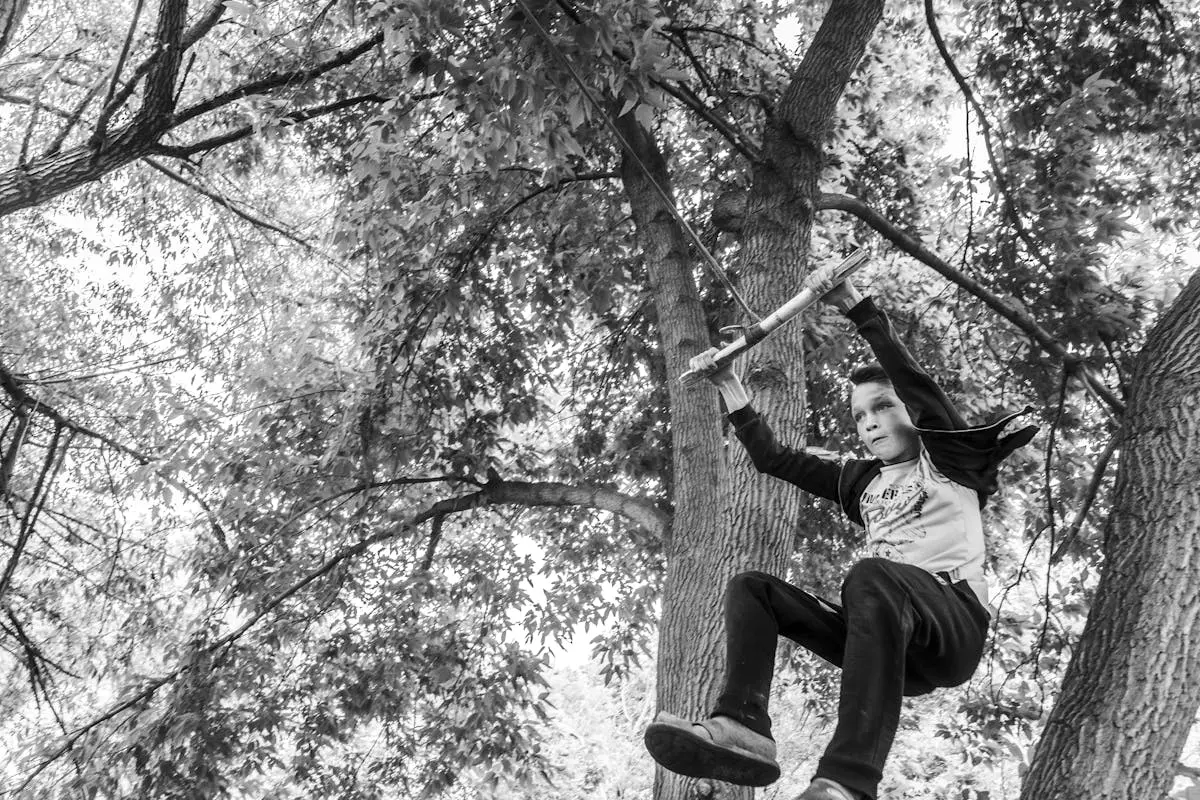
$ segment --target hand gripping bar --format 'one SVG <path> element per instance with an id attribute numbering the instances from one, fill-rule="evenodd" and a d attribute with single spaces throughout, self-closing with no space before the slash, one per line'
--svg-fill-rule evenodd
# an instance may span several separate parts
<path id="1" fill-rule="evenodd" d="M 858 249 L 838 263 L 820 268 L 811 272 L 798 293 L 765 318 L 754 324 L 743 328 L 743 333 L 739 338 L 720 349 L 716 355 L 716 363 L 718 369 L 732 362 L 735 358 L 761 341 L 770 333 L 802 312 L 846 279 L 866 262 L 868 256 L 864 250 Z M 686 386 L 694 385 L 709 373 L 699 370 L 689 370 L 681 375 L 679 380 Z"/>

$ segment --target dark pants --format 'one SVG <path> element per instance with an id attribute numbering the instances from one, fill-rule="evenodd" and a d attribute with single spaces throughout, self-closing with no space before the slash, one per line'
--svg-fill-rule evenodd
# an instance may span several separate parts
<path id="1" fill-rule="evenodd" d="M 843 669 L 836 729 L 815 773 L 873 798 L 897 728 L 903 695 L 925 694 L 937 687 L 953 687 L 970 679 L 982 655 L 989 615 L 965 581 L 952 584 L 920 568 L 873 557 L 853 565 L 842 586 L 841 606 L 824 601 L 773 576 L 758 572 L 743 573 L 730 580 L 726 595 L 727 677 L 713 714 L 731 717 L 769 737 L 772 724 L 767 709 L 778 635 L 784 636 Z"/>

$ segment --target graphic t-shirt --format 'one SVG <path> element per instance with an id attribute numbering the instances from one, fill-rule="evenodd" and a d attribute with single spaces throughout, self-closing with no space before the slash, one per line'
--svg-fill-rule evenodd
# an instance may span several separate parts
<path id="1" fill-rule="evenodd" d="M 985 547 L 977 492 L 952 481 L 935 468 L 923 446 L 919 455 L 911 460 L 882 467 L 882 472 L 868 484 L 861 497 L 860 507 L 866 530 L 868 555 L 914 565 L 933 573 L 949 572 L 953 580 L 967 580 L 981 602 L 987 604 L 987 588 L 983 573 Z"/>

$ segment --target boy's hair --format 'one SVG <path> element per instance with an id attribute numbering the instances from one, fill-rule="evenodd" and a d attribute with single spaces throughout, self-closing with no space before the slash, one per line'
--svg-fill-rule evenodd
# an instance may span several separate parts
<path id="1" fill-rule="evenodd" d="M 855 386 L 866 383 L 883 383 L 891 385 L 891 381 L 887 374 L 878 362 L 869 362 L 853 369 L 849 374 L 849 381 Z"/>

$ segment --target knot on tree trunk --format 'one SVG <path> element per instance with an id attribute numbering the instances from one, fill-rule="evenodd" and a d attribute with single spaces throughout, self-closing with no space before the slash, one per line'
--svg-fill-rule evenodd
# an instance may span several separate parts
<path id="1" fill-rule="evenodd" d="M 725 191 L 715 199 L 711 218 L 713 224 L 719 231 L 738 234 L 742 231 L 744 226 L 748 199 L 748 192 L 743 189 Z"/>

